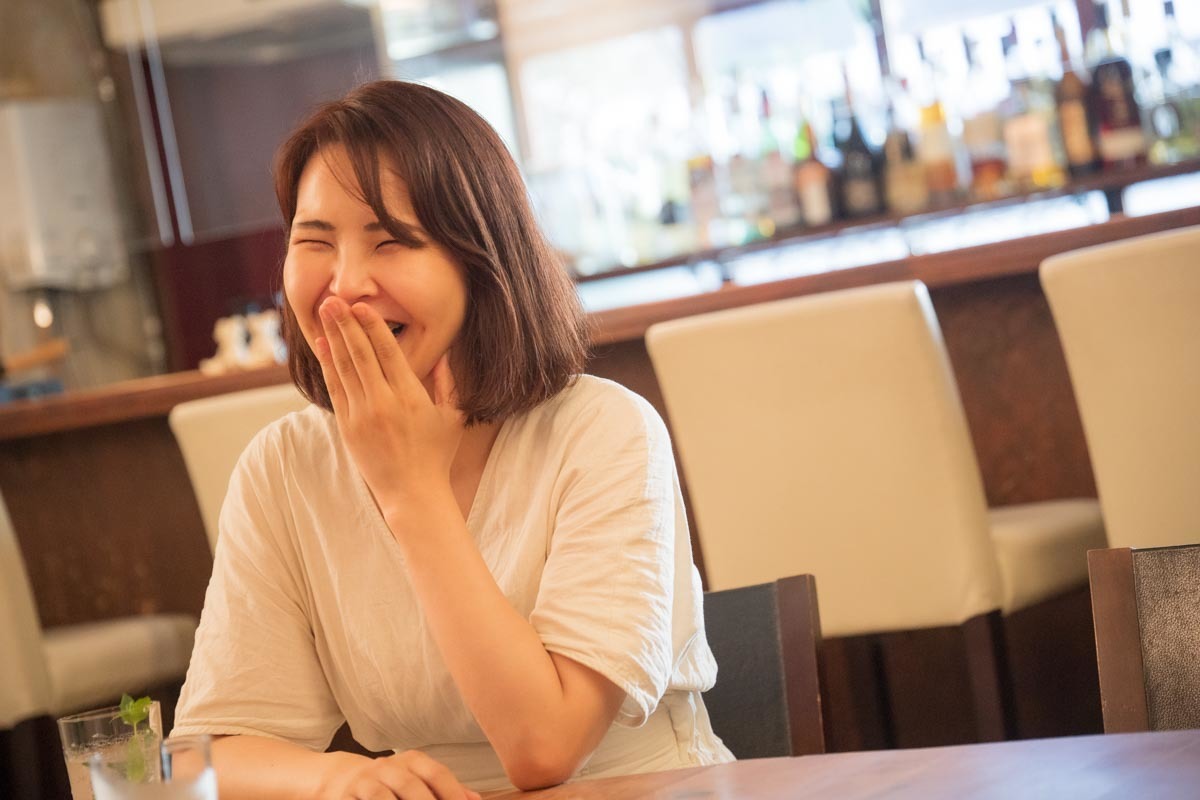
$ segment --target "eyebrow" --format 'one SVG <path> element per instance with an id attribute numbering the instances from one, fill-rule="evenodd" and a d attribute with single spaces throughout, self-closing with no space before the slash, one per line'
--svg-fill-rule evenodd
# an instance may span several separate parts
<path id="1" fill-rule="evenodd" d="M 316 219 L 312 220 L 303 220 L 294 222 L 292 227 L 297 228 L 332 232 L 336 230 L 335 226 L 331 223 L 323 220 Z M 376 232 L 384 229 L 384 227 L 380 222 L 376 221 L 363 226 L 363 230 L 367 232 Z"/>

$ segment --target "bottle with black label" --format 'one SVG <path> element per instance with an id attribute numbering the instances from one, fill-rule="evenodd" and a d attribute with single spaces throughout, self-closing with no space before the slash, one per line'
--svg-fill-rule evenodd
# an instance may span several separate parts
<path id="1" fill-rule="evenodd" d="M 834 102 L 835 134 L 842 161 L 841 176 L 841 205 L 845 216 L 849 218 L 862 217 L 880 213 L 883 209 L 882 194 L 880 188 L 879 161 L 868 145 L 856 118 L 848 93 L 846 100 Z"/>

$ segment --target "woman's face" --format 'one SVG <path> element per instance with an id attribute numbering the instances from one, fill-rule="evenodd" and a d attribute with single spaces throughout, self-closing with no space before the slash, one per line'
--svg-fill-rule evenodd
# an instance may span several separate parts
<path id="1" fill-rule="evenodd" d="M 393 329 L 396 339 L 416 376 L 429 388 L 433 367 L 455 340 L 466 316 L 467 290 L 461 268 L 420 227 L 404 182 L 385 164 L 380 176 L 386 208 L 393 217 L 410 226 L 427 244 L 421 248 L 410 248 L 393 239 L 381 225 L 372 209 L 355 196 L 358 189 L 350 160 L 341 146 L 331 146 L 312 156 L 299 180 L 296 207 L 284 269 L 284 291 L 310 348 L 323 331 L 318 308 L 327 297 L 337 296 L 349 304 L 361 302 L 375 309 Z"/>

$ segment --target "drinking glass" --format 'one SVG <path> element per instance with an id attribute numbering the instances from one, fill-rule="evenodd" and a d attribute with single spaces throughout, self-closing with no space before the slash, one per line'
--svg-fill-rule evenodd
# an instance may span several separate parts
<path id="1" fill-rule="evenodd" d="M 90 759 L 91 778 L 96 800 L 217 800 L 217 781 L 211 762 L 211 737 L 207 735 L 180 737 L 169 739 L 161 744 L 161 783 L 140 783 L 129 780 L 119 765 L 111 763 L 102 755 L 95 755 Z"/>
<path id="2" fill-rule="evenodd" d="M 162 737 L 161 709 L 159 703 L 151 702 L 147 719 L 132 726 L 123 720 L 118 705 L 60 718 L 58 723 L 73 800 L 95 800 L 89 770 L 89 760 L 97 755 L 132 779 L 145 782 L 161 780 L 161 765 L 159 747 Z"/>

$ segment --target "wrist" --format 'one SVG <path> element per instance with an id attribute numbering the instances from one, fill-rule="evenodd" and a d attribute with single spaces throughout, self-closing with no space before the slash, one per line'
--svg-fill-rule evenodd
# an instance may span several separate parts
<path id="1" fill-rule="evenodd" d="M 444 479 L 430 479 L 419 483 L 414 483 L 378 499 L 379 509 L 385 521 L 394 534 L 407 536 L 414 532 L 436 527 L 445 514 L 452 512 L 460 516 L 457 500 L 449 481 Z"/>
<path id="2" fill-rule="evenodd" d="M 319 800 L 342 797 L 358 769 L 371 761 L 369 757 L 353 753 L 339 751 L 320 754 L 323 760 L 320 777 L 317 783 L 315 797 Z"/>

